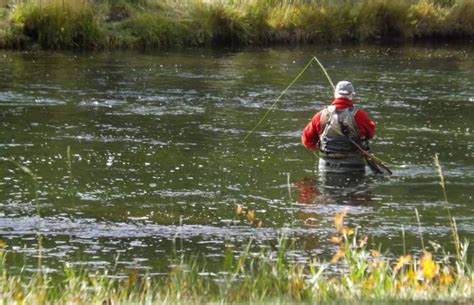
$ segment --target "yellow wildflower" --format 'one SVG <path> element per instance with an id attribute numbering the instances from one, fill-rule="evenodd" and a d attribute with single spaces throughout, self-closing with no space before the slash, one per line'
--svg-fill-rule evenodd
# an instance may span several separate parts
<path id="1" fill-rule="evenodd" d="M 292 278 L 289 284 L 290 286 L 290 290 L 295 291 L 299 291 L 303 289 L 304 288 L 304 284 L 303 280 L 299 277 Z"/>
<path id="2" fill-rule="evenodd" d="M 425 251 L 423 257 L 421 258 L 419 263 L 424 279 L 428 280 L 432 280 L 439 272 L 439 265 L 435 262 L 432 259 L 432 255 L 429 251 Z"/>
<path id="3" fill-rule="evenodd" d="M 354 232 L 354 230 L 348 227 L 343 227 L 342 230 L 342 234 L 346 236 L 349 236 L 353 234 Z"/>
<path id="4" fill-rule="evenodd" d="M 342 238 L 339 236 L 333 236 L 330 238 L 330 242 L 336 244 L 340 244 L 342 242 Z"/>
<path id="5" fill-rule="evenodd" d="M 15 291 L 14 295 L 14 299 L 16 300 L 18 304 L 23 304 L 23 299 L 24 301 L 25 296 L 22 291 L 16 290 L 18 291 Z"/>
<path id="6" fill-rule="evenodd" d="M 359 247 L 363 247 L 367 244 L 368 238 L 368 236 L 365 236 L 360 239 L 359 240 Z"/>
<path id="7" fill-rule="evenodd" d="M 411 269 L 409 270 L 404 274 L 407 281 L 414 282 L 417 280 L 417 275 L 415 271 L 414 272 L 413 268 L 409 268 Z"/>
<path id="8" fill-rule="evenodd" d="M 405 256 L 400 256 L 397 262 L 393 268 L 394 273 L 395 272 L 397 272 L 404 266 L 402 265 L 408 264 L 410 263 L 412 258 L 411 255 L 403 255 Z"/>
<path id="9" fill-rule="evenodd" d="M 453 278 L 453 277 L 448 270 L 443 270 L 443 271 L 440 276 L 439 279 L 440 284 L 446 286 L 452 283 L 454 279 Z"/>
<path id="10" fill-rule="evenodd" d="M 238 215 L 242 214 L 243 210 L 242 206 L 241 205 L 237 205 L 236 210 L 236 214 Z"/>
<path id="11" fill-rule="evenodd" d="M 416 282 L 415 285 L 415 290 L 419 291 L 424 289 L 426 287 L 418 282 Z"/>
<path id="12" fill-rule="evenodd" d="M 370 252 L 372 257 L 378 257 L 380 256 L 380 252 L 376 250 L 371 250 Z"/>
<path id="13" fill-rule="evenodd" d="M 334 220 L 334 224 L 337 232 L 342 232 L 343 227 L 343 223 L 344 217 L 345 217 L 347 213 L 347 209 L 344 209 L 342 212 L 338 213 L 336 213 Z"/>
<path id="14" fill-rule="evenodd" d="M 404 287 L 404 283 L 400 280 L 396 280 L 395 283 L 395 291 L 401 291 Z"/>
<path id="15" fill-rule="evenodd" d="M 374 279 L 373 275 L 370 275 L 369 278 L 366 279 L 363 284 L 363 288 L 366 289 L 373 289 L 374 283 Z"/>
<path id="16" fill-rule="evenodd" d="M 345 249 L 342 247 L 340 247 L 336 252 L 336 253 L 331 260 L 331 262 L 332 264 L 336 264 L 344 255 L 345 253 Z"/>
<path id="17" fill-rule="evenodd" d="M 255 214 L 254 210 L 250 210 L 248 211 L 246 216 L 248 221 L 251 222 L 253 222 L 255 218 Z"/>

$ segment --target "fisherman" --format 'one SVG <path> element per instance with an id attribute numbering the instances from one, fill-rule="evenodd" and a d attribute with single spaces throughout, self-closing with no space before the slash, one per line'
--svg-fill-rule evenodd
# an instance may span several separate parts
<path id="1" fill-rule="evenodd" d="M 375 122 L 369 118 L 368 114 L 364 111 L 354 107 L 352 101 L 355 95 L 354 87 L 349 81 L 340 81 L 335 88 L 334 97 L 331 106 L 328 106 L 314 115 L 311 121 L 304 129 L 302 135 L 302 142 L 305 147 L 312 150 L 319 150 L 320 154 L 319 165 L 320 172 L 365 172 L 365 164 L 364 159 L 356 147 L 352 142 L 351 139 L 364 149 L 368 151 L 368 140 L 374 137 L 375 133 Z"/>

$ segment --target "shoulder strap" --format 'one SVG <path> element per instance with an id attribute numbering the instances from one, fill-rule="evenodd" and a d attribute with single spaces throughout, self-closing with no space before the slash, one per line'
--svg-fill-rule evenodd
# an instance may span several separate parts
<path id="1" fill-rule="evenodd" d="M 357 136 L 357 138 L 360 138 L 360 133 L 358 129 L 357 123 L 355 119 L 355 116 L 358 110 L 356 107 L 351 107 L 346 110 L 349 114 L 350 115 L 349 120 L 351 121 L 344 121 L 340 118 L 338 118 L 338 122 L 340 125 L 341 131 L 342 131 L 344 135 L 349 137 L 349 129 L 348 122 L 351 126 L 351 127 L 355 132 Z"/>
<path id="2" fill-rule="evenodd" d="M 338 121 L 340 128 L 341 132 L 347 137 L 349 137 L 349 132 L 347 124 L 344 122 L 342 117 L 340 116 L 338 117 Z M 346 111 L 350 113 L 352 116 L 352 108 L 348 108 L 348 109 L 344 111 Z"/>
<path id="3" fill-rule="evenodd" d="M 335 106 L 331 105 L 332 106 L 325 107 L 323 110 L 321 114 L 320 121 L 320 130 L 323 131 L 335 110 Z"/>
<path id="4" fill-rule="evenodd" d="M 355 117 L 359 109 L 356 107 L 351 107 L 352 119 L 354 127 L 353 125 L 353 127 L 355 130 L 359 138 L 360 138 L 360 132 Z"/>

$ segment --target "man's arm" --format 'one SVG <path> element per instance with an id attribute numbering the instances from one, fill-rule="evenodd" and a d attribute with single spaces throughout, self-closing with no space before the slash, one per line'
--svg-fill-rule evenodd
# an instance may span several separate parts
<path id="1" fill-rule="evenodd" d="M 314 150 L 318 149 L 318 145 L 320 132 L 320 122 L 321 112 L 318 112 L 312 119 L 304 129 L 302 133 L 301 139 L 304 146 L 309 149 L 314 149 Z"/>
<path id="2" fill-rule="evenodd" d="M 368 114 L 364 111 L 360 110 L 358 110 L 355 115 L 355 119 L 357 126 L 359 130 L 360 136 L 369 139 L 373 138 L 375 135 L 376 122 L 369 118 Z"/>

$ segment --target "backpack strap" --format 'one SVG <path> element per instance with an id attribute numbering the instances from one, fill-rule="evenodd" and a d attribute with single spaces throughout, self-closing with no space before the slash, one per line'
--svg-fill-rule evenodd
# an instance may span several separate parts
<path id="1" fill-rule="evenodd" d="M 323 131 L 324 131 L 326 127 L 328 122 L 329 122 L 332 115 L 336 109 L 335 106 L 331 105 L 324 108 L 322 111 L 320 119 L 320 130 Z"/>
<path id="2" fill-rule="evenodd" d="M 351 117 L 351 119 L 353 123 L 352 125 L 354 125 L 353 127 L 356 131 L 357 134 L 359 134 L 358 127 L 357 129 L 357 124 L 355 120 L 355 115 L 357 111 L 358 110 L 354 107 L 351 107 L 346 110 L 350 113 Z M 349 137 L 349 132 L 348 127 L 344 121 L 340 118 L 338 118 L 338 122 L 340 126 L 342 132 L 345 136 Z"/>

